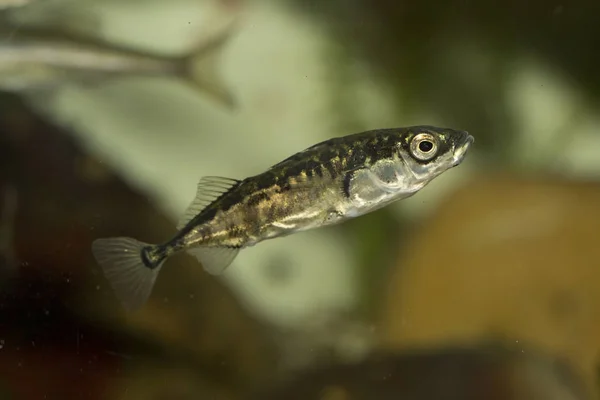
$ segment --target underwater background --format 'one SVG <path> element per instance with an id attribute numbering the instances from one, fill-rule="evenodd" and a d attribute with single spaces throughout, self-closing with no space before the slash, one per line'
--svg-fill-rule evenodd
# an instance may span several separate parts
<path id="1" fill-rule="evenodd" d="M 2 68 L 12 55 L 2 47 L 37 27 L 67 33 L 72 39 L 87 34 L 149 54 L 185 54 L 196 37 L 207 37 L 237 17 L 239 24 L 219 54 L 217 72 L 236 100 L 236 108 L 228 108 L 186 80 L 173 76 L 132 76 L 113 79 L 91 74 L 85 82 L 67 77 L 50 90 L 1 90 L 0 95 L 0 399 L 330 399 L 598 399 L 600 342 L 600 34 L 599 2 L 426 0 L 418 2 L 382 0 L 127 0 L 32 0 L 26 4 L 0 10 L 0 27 L 11 32 L 0 38 L 0 90 L 10 71 Z M 322 140 L 367 130 L 412 125 L 433 125 L 468 130 L 476 139 L 462 165 L 443 174 L 413 197 L 346 223 L 262 243 L 243 251 L 222 276 L 208 275 L 190 255 L 176 256 L 165 265 L 147 305 L 133 314 L 124 311 L 91 255 L 91 242 L 98 237 L 129 236 L 156 243 L 174 234 L 176 222 L 194 196 L 198 179 L 206 174 L 240 178 L 256 174 L 284 158 Z"/>

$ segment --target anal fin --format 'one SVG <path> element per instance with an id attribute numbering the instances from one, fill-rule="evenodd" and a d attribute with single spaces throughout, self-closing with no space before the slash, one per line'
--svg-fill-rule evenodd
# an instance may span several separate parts
<path id="1" fill-rule="evenodd" d="M 187 250 L 187 252 L 197 258 L 207 272 L 212 275 L 218 275 L 224 272 L 227 267 L 233 262 L 239 252 L 240 248 L 218 247 L 195 247 Z"/>
<path id="2" fill-rule="evenodd" d="M 201 178 L 197 186 L 197 190 L 195 198 L 186 210 L 180 219 L 177 225 L 177 229 L 180 230 L 187 224 L 207 206 L 222 195 L 241 182 L 241 181 L 235 179 L 215 176 L 206 176 Z"/>

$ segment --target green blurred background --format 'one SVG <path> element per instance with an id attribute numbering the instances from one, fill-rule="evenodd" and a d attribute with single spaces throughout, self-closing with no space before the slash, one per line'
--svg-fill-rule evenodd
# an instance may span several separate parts
<path id="1" fill-rule="evenodd" d="M 241 24 L 218 58 L 219 72 L 240 105 L 228 110 L 184 80 L 169 77 L 98 78 L 89 85 L 67 80 L 52 91 L 0 94 L 0 253 L 0 399 L 241 399 L 245 398 L 354 399 L 596 399 L 600 342 L 600 123 L 597 104 L 600 91 L 600 3 L 592 1 L 546 2 L 339 0 L 179 0 L 165 3 L 155 0 L 42 0 L 2 11 L 0 23 L 12 32 L 5 42 L 39 25 L 73 35 L 90 34 L 137 50 L 161 54 L 185 54 L 198 36 L 206 36 L 236 15 Z M 270 241 L 244 251 L 222 277 L 209 276 L 190 256 L 177 256 L 166 265 L 146 308 L 128 315 L 121 308 L 89 252 L 93 238 L 124 235 L 150 242 L 163 241 L 175 232 L 175 222 L 193 197 L 198 179 L 205 174 L 243 179 L 320 140 L 370 129 L 418 124 L 438 125 L 467 130 L 477 139 L 463 164 L 441 176 L 414 197 L 342 225 Z M 0 84 L 4 59 L 0 45 Z"/>

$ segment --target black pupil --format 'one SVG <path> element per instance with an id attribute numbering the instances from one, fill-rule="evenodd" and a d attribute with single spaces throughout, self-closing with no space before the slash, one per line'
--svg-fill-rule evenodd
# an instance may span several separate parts
<path id="1" fill-rule="evenodd" d="M 428 141 L 423 141 L 419 143 L 419 150 L 425 153 L 426 153 L 432 150 L 434 146 L 432 142 Z"/>

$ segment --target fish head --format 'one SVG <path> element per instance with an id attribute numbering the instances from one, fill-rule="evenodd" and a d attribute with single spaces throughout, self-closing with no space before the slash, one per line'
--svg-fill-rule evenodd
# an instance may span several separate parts
<path id="1" fill-rule="evenodd" d="M 466 131 L 428 126 L 414 126 L 403 132 L 398 143 L 398 150 L 405 167 L 411 174 L 415 184 L 426 184 L 445 171 L 460 164 L 466 155 L 467 151 L 474 142 L 474 138 Z"/>

